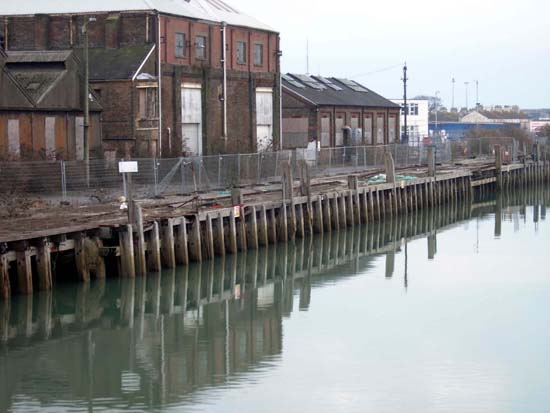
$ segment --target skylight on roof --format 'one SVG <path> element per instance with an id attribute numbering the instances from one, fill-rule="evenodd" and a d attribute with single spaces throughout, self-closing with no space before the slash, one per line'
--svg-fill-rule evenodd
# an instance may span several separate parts
<path id="1" fill-rule="evenodd" d="M 305 88 L 305 86 L 297 81 L 293 78 L 288 75 L 283 74 L 282 77 L 285 81 L 294 86 L 298 88 L 303 89 Z"/>
<path id="2" fill-rule="evenodd" d="M 295 74 L 297 75 L 292 75 L 302 82 L 308 86 L 314 89 L 319 90 L 326 90 L 327 88 L 326 86 L 311 77 L 307 75 Z"/>
<path id="3" fill-rule="evenodd" d="M 329 79 L 325 78 L 321 76 L 315 76 L 315 79 L 322 83 L 323 84 L 336 91 L 340 91 L 344 90 L 344 89 L 334 83 Z"/>
<path id="4" fill-rule="evenodd" d="M 339 81 L 344 84 L 351 89 L 358 92 L 368 92 L 368 90 L 354 81 L 353 80 L 345 79 L 336 79 Z"/>

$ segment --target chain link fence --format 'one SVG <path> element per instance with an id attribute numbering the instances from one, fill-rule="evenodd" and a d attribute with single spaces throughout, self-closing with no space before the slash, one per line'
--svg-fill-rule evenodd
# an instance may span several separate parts
<path id="1" fill-rule="evenodd" d="M 298 161 L 303 160 L 309 164 L 311 177 L 319 177 L 373 170 L 384 169 L 384 157 L 386 152 L 392 153 L 397 168 L 427 165 L 427 147 L 401 144 L 382 146 L 367 146 L 324 148 L 317 150 L 299 149 L 265 153 L 202 156 L 170 159 L 137 159 L 139 172 L 132 175 L 132 184 L 135 197 L 146 198 L 210 191 L 226 191 L 235 186 L 270 184 L 280 182 L 281 161 L 289 161 L 297 177 L 298 173 Z M 90 160 L 91 161 L 19 162 L 0 162 L 0 204 L 27 196 L 46 204 L 57 204 L 61 202 L 79 205 L 110 202 L 125 194 L 127 184 L 118 169 L 118 161 Z M 448 142 L 434 147 L 436 162 L 441 164 L 458 162 L 469 159 L 494 159 L 496 144 L 503 148 L 503 161 L 509 163 L 539 156 L 546 158 L 550 155 L 547 145 L 539 145 L 537 155 L 533 155 L 535 146 L 524 144 L 512 139 L 480 138 Z"/>

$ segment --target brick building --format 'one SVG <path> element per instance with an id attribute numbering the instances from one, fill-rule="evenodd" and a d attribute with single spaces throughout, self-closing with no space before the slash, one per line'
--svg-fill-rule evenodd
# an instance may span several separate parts
<path id="1" fill-rule="evenodd" d="M 392 143 L 399 140 L 399 106 L 352 80 L 294 74 L 282 75 L 283 103 L 283 119 L 282 124 L 284 148 L 306 147 L 309 141 L 317 140 L 322 147 L 366 144 L 371 145 Z"/>
<path id="2" fill-rule="evenodd" d="M 4 52 L 0 49 L 0 160 L 35 159 L 64 159 L 69 160 L 84 159 L 84 147 L 82 75 L 79 70 L 81 64 L 73 51 L 32 51 Z M 100 119 L 101 107 L 90 90 L 90 154 L 101 155 L 101 128 Z"/>
<path id="3" fill-rule="evenodd" d="M 220 0 L 110 0 L 88 2 L 27 0 L 21 3 L 12 2 L 2 6 L 0 13 L 0 46 L 9 51 L 82 49 L 84 42 L 83 27 L 86 22 L 89 41 L 90 83 L 102 106 L 102 134 L 104 155 L 108 157 L 135 156 L 179 156 L 184 153 L 252 152 L 278 143 L 280 95 L 279 74 L 280 58 L 279 35 L 273 29 L 238 11 Z"/>

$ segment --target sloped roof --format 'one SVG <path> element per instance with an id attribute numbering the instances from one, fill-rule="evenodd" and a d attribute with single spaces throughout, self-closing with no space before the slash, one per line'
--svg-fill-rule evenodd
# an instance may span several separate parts
<path id="1" fill-rule="evenodd" d="M 269 31 L 275 30 L 254 18 L 242 13 L 221 0 L 96 0 L 92 2 L 68 0 L 25 0 L 20 2 L 14 1 L 6 2 L 0 11 L 0 15 L 10 16 L 19 15 L 81 13 L 94 13 L 124 11 L 157 11 L 164 14 L 168 14 L 221 23 L 225 22 L 231 25 L 253 28 Z"/>
<path id="2" fill-rule="evenodd" d="M 57 51 L 51 50 L 53 51 L 10 51 L 7 57 L 7 63 L 47 63 L 64 62 L 71 56 L 72 52 L 71 50 L 65 50 Z"/>
<path id="3" fill-rule="evenodd" d="M 90 80 L 122 80 L 131 79 L 151 50 L 152 45 L 139 45 L 137 46 L 128 46 L 117 49 L 107 49 L 101 48 L 93 49 L 89 49 L 89 70 Z"/>
<path id="4" fill-rule="evenodd" d="M 528 115 L 522 112 L 499 111 L 490 111 L 482 110 L 478 112 L 489 119 L 496 119 L 494 120 L 503 119 L 528 119 Z"/>
<path id="5" fill-rule="evenodd" d="M 399 108 L 399 105 L 394 103 L 357 82 L 335 78 L 324 78 L 313 76 L 309 77 L 316 83 L 326 86 L 323 89 L 315 88 L 302 81 L 305 75 L 291 74 L 287 74 L 283 80 L 283 87 L 292 93 L 307 100 L 317 106 L 347 106 L 366 107 L 389 108 Z M 336 87 L 328 87 L 321 79 L 331 82 Z M 353 83 L 359 89 L 363 89 L 364 91 L 353 90 L 349 85 Z M 302 85 L 302 87 L 298 87 L 296 83 Z"/>

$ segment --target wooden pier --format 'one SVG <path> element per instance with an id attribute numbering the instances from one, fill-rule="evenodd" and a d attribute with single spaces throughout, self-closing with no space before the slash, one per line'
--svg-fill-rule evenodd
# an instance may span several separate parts
<path id="1" fill-rule="evenodd" d="M 22 238 L 16 236 L 0 241 L 0 298 L 5 300 L 15 293 L 28 295 L 38 290 L 47 291 L 52 289 L 59 274 L 75 274 L 79 281 L 87 283 L 93 278 L 102 279 L 108 275 L 132 278 L 190 263 L 210 260 L 216 257 L 307 237 L 314 234 L 335 232 L 343 228 L 383 222 L 400 215 L 470 200 L 475 196 L 548 181 L 550 177 L 550 164 L 543 162 L 526 162 L 522 164 L 502 165 L 502 158 L 497 155 L 494 165 L 462 165 L 449 170 L 436 171 L 435 165 L 428 165 L 427 170 L 417 170 L 415 179 L 397 180 L 392 156 L 388 153 L 385 161 L 386 183 L 369 184 L 366 174 L 356 174 L 337 177 L 315 183 L 310 180 L 308 166 L 304 163 L 301 168 L 299 179 L 295 180 L 290 169 L 284 165 L 280 190 L 263 194 L 247 193 L 246 188 L 234 189 L 230 197 L 213 197 L 206 206 L 178 200 L 156 206 L 150 201 L 136 202 L 135 219 L 133 223 L 118 216 L 109 222 L 94 222 L 46 230 L 31 231 Z"/>

